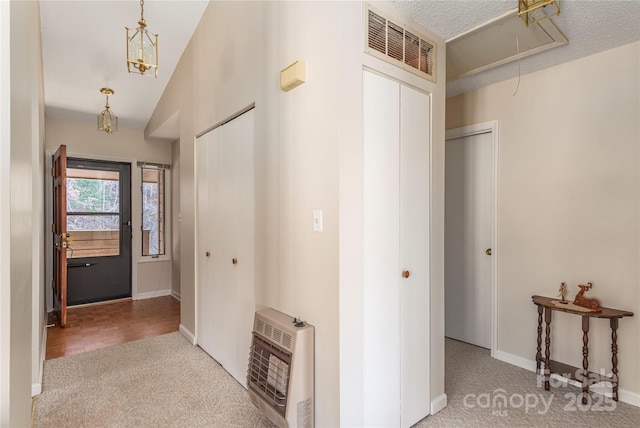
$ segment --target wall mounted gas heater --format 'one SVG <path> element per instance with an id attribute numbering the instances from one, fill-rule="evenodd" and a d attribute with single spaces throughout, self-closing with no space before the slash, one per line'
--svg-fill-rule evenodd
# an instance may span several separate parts
<path id="1" fill-rule="evenodd" d="M 273 309 L 265 309 L 255 313 L 252 343 L 250 349 L 247 379 L 247 385 L 251 401 L 257 406 L 270 421 L 279 427 L 313 428 L 314 424 L 314 327 Z"/>

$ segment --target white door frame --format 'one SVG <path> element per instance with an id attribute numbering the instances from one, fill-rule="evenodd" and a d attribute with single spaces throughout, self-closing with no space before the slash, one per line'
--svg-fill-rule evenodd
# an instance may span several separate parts
<path id="1" fill-rule="evenodd" d="M 495 354 L 497 347 L 497 325 L 498 268 L 499 253 L 498 248 L 498 228 L 499 164 L 499 146 L 498 121 L 490 121 L 486 122 L 457 128 L 446 131 L 445 138 L 445 145 L 447 141 L 487 133 L 491 133 L 492 159 L 492 229 L 491 248 L 492 250 L 491 261 L 491 356 L 495 358 Z"/>

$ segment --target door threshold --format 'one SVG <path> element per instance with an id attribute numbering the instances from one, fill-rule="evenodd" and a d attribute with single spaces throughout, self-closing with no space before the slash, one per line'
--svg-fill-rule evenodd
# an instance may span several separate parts
<path id="1" fill-rule="evenodd" d="M 80 304 L 71 306 L 67 306 L 70 311 L 71 309 L 87 307 L 104 305 L 108 304 L 121 302 L 128 301 L 133 301 L 132 297 L 128 297 L 124 298 L 116 299 L 105 301 L 88 303 L 84 304 Z"/>

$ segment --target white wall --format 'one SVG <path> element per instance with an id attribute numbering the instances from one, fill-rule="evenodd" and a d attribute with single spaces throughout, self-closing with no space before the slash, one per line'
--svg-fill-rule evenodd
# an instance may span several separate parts
<path id="1" fill-rule="evenodd" d="M 31 121 L 33 125 L 31 162 L 32 170 L 32 211 L 33 215 L 32 232 L 32 247 L 34 249 L 32 257 L 32 395 L 40 394 L 42 386 L 43 366 L 46 350 L 46 329 L 47 319 L 45 303 L 46 286 L 45 279 L 45 236 L 44 207 L 45 166 L 44 147 L 45 130 L 43 65 L 42 61 L 39 10 L 39 5 L 37 11 L 38 19 L 33 29 L 35 33 L 31 39 L 30 52 L 33 52 L 33 63 L 30 70 L 31 96 Z"/>
<path id="2" fill-rule="evenodd" d="M 0 226 L 4 230 L 10 230 L 11 218 L 10 202 L 11 198 L 10 186 L 11 158 L 11 123 L 10 50 L 10 2 L 0 2 Z M 11 361 L 10 357 L 11 335 L 11 300 L 10 247 L 6 239 L 0 245 L 0 426 L 8 426 L 10 422 L 10 404 L 11 386 L 10 379 Z"/>
<path id="3" fill-rule="evenodd" d="M 443 231 L 444 87 L 429 84 L 415 76 L 362 54 L 362 2 L 210 2 L 144 133 L 149 136 L 179 111 L 180 117 L 179 164 L 180 178 L 180 260 L 181 328 L 195 333 L 195 271 L 194 176 L 195 136 L 255 101 L 256 133 L 256 279 L 256 305 L 269 306 L 308 321 L 316 327 L 316 422 L 318 426 L 354 425 L 362 415 L 362 406 L 357 401 L 363 378 L 357 373 L 363 357 L 358 345 L 362 316 L 361 235 L 362 173 L 362 69 L 365 60 L 431 93 L 436 112 L 433 118 L 432 215 L 432 335 L 433 397 L 444 393 L 443 302 Z M 307 62 L 307 83 L 285 94 L 279 88 L 279 71 L 298 59 Z M 312 232 L 312 210 L 323 209 L 323 233 Z M 439 76 L 444 76 L 444 49 L 439 49 Z M 340 349 L 346 343 L 353 343 L 353 348 Z"/>
<path id="4" fill-rule="evenodd" d="M 499 258 L 498 275 L 498 332 L 497 348 L 502 357 L 535 360 L 537 309 L 531 302 L 531 295 L 557 296 L 560 282 L 567 282 L 571 300 L 578 290 L 577 284 L 592 281 L 595 287 L 587 295 L 599 298 L 603 306 L 633 311 L 636 316 L 620 320 L 618 334 L 621 399 L 640 406 L 640 367 L 637 362 L 640 351 L 640 227 L 640 127 L 640 42 L 631 44 L 538 72 L 523 76 L 517 94 L 512 96 L 518 82 L 510 80 L 447 100 L 447 129 L 498 119 L 500 132 L 498 223 Z M 555 313 L 552 325 L 552 358 L 581 368 L 582 361 L 582 339 L 580 317 Z M 590 369 L 597 372 L 602 368 L 609 373 L 611 366 L 609 322 L 603 320 L 592 320 L 590 338 Z"/>
<path id="5" fill-rule="evenodd" d="M 40 274 L 36 272 L 42 262 L 43 244 L 43 225 L 41 212 L 34 211 L 42 201 L 43 170 L 39 170 L 43 143 L 43 127 L 42 67 L 41 56 L 38 2 L 4 2 L 0 5 L 1 37 L 1 91 L 0 125 L 2 129 L 0 148 L 2 160 L 0 166 L 0 223 L 7 234 L 1 248 L 0 277 L 1 312 L 0 323 L 0 426 L 29 426 L 31 421 L 31 394 L 32 384 L 40 374 L 39 356 L 43 341 L 42 335 L 44 318 L 41 299 L 44 285 Z"/>
<path id="6" fill-rule="evenodd" d="M 141 237 L 141 174 L 136 162 L 140 161 L 171 164 L 171 143 L 145 138 L 142 130 L 119 128 L 116 133 L 109 134 L 97 131 L 95 123 L 76 121 L 46 116 L 46 139 L 47 161 L 50 165 L 50 155 L 62 144 L 67 145 L 67 156 L 72 157 L 131 162 L 131 174 L 132 228 L 133 232 L 132 247 L 132 293 L 134 298 L 147 298 L 171 294 L 171 186 L 170 171 L 167 171 L 167 217 L 166 222 L 167 254 L 157 259 L 142 256 Z M 46 214 L 50 224 L 52 211 L 51 198 L 51 181 L 48 177 Z M 51 245 L 47 245 L 47 281 L 49 284 L 52 276 Z M 47 287 L 47 303 L 50 310 L 52 303 L 52 291 Z M 51 234 L 47 233 L 47 240 L 51 240 Z M 164 276 L 158 276 L 158 272 L 164 272 Z"/>

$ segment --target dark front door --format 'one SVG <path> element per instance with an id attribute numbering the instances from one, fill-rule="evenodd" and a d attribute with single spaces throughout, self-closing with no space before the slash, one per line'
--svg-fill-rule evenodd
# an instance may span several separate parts
<path id="1" fill-rule="evenodd" d="M 67 279 L 67 305 L 74 305 L 131 297 L 131 181 L 130 164 L 113 162 L 68 158 L 67 165 L 67 231 L 70 237 L 67 253 L 68 270 Z"/>

